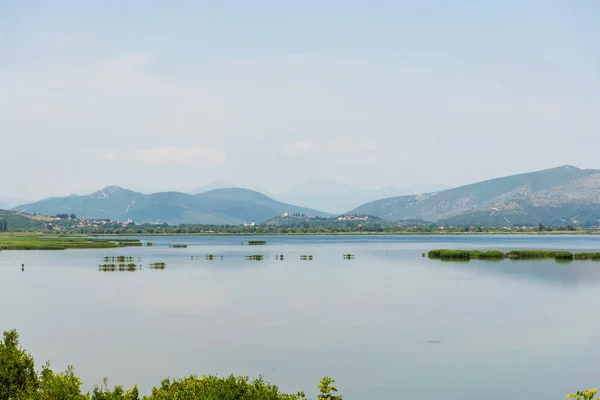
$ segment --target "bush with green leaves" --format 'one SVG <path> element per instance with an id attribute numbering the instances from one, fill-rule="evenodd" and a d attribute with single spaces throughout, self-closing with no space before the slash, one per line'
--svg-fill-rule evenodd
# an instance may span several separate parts
<path id="1" fill-rule="evenodd" d="M 0 400 L 173 400 L 177 399 L 196 400 L 296 400 L 307 399 L 304 393 L 288 394 L 284 393 L 276 386 L 264 381 L 262 377 L 252 380 L 247 377 L 239 377 L 232 375 L 228 377 L 221 377 L 210 375 L 199 377 L 193 375 L 183 379 L 164 379 L 160 386 L 152 389 L 152 394 L 141 398 L 137 386 L 127 390 L 120 386 L 109 389 L 106 378 L 100 387 L 96 387 L 92 392 L 81 393 L 82 382 L 75 374 L 73 367 L 68 367 L 66 371 L 59 373 L 53 372 L 48 362 L 38 374 L 35 369 L 33 358 L 19 344 L 18 333 L 13 330 L 4 332 L 4 340 L 0 344 Z M 334 380 L 325 376 L 318 385 L 320 391 L 318 400 L 342 400 L 341 396 L 335 394 L 338 390 L 333 386 Z"/>

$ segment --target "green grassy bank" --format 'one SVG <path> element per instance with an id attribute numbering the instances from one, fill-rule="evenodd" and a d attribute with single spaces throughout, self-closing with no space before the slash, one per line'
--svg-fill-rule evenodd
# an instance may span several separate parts
<path id="1" fill-rule="evenodd" d="M 55 237 L 39 235 L 23 234 L 2 234 L 0 237 L 0 250 L 54 250 L 77 249 L 90 249 L 113 248 L 130 246 L 140 242 L 134 239 L 129 240 L 118 243 L 108 239 L 102 239 L 83 237 Z"/>

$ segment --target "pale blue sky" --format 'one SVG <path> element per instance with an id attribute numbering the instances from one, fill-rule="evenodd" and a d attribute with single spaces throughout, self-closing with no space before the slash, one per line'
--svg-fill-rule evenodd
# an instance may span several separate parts
<path id="1" fill-rule="evenodd" d="M 365 187 L 435 183 L 456 185 L 503 175 L 567 164 L 600 169 L 600 3 L 594 0 L 580 1 L 336 1 L 285 2 L 281 1 L 103 1 L 99 2 L 7 0 L 0 2 L 0 118 L 3 141 L 0 168 L 3 172 L 0 196 L 28 198 L 84 193 L 112 184 L 144 191 L 192 189 L 217 179 L 248 186 L 260 185 L 276 193 L 308 179 L 328 179 Z"/>

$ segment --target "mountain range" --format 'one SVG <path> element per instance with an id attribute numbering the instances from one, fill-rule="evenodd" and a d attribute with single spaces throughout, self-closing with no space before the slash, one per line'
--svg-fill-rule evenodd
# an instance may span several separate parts
<path id="1" fill-rule="evenodd" d="M 567 165 L 561 167 L 489 180 L 460 187 L 437 192 L 417 195 L 385 198 L 365 204 L 351 211 L 352 214 L 368 214 L 394 221 L 410 219 L 421 219 L 427 221 L 436 221 L 449 225 L 493 225 L 497 226 L 526 225 L 541 223 L 556 225 L 574 224 L 579 225 L 598 225 L 600 218 L 600 170 L 582 169 Z"/>
<path id="2" fill-rule="evenodd" d="M 274 197 L 267 189 L 261 186 L 243 187 L 236 185 L 220 180 L 219 181 L 215 181 L 202 186 L 195 189 L 190 192 L 192 194 L 199 194 L 207 192 L 212 190 L 219 189 L 231 189 L 235 188 L 240 189 L 247 189 L 255 191 L 263 194 L 270 197 Z"/>
<path id="3" fill-rule="evenodd" d="M 357 193 L 366 196 L 381 196 L 385 198 L 367 202 L 344 213 L 348 215 L 367 215 L 391 221 L 421 220 L 447 225 L 471 225 L 504 226 L 544 224 L 553 225 L 600 225 L 600 170 L 582 169 L 567 165 L 561 167 L 498 178 L 450 189 L 433 191 L 421 194 L 384 196 L 397 189 L 389 188 L 363 193 L 353 187 L 329 182 L 317 181 L 294 188 L 278 196 L 279 201 L 256 191 L 240 188 L 207 188 L 198 194 L 175 192 L 144 194 L 114 186 L 110 186 L 89 195 L 52 198 L 16 207 L 15 211 L 53 215 L 60 213 L 74 213 L 80 217 L 109 219 L 123 221 L 130 219 L 137 222 L 180 224 L 240 224 L 252 221 L 261 223 L 288 212 L 323 217 L 333 215 L 317 210 L 319 205 L 336 212 L 359 199 Z M 306 205 L 311 207 L 300 207 L 289 203 Z M 414 187 L 415 192 L 427 187 Z"/>
<path id="4" fill-rule="evenodd" d="M 228 224 L 237 225 L 253 221 L 260 223 L 287 212 L 324 217 L 330 214 L 307 208 L 282 203 L 260 193 L 246 189 L 235 188 L 210 190 L 196 195 L 178 192 L 168 192 L 145 194 L 129 190 L 116 186 L 110 186 L 91 194 L 83 196 L 75 195 L 45 199 L 34 203 L 22 205 L 12 209 L 15 211 L 53 215 L 61 213 L 73 213 L 80 217 L 126 221 L 130 219 L 134 222 L 180 224 Z"/>
<path id="5" fill-rule="evenodd" d="M 365 203 L 380 199 L 394 196 L 409 195 L 443 190 L 448 188 L 448 186 L 436 184 L 423 184 L 400 188 L 391 185 L 378 189 L 369 190 L 360 188 L 350 185 L 324 180 L 313 180 L 294 187 L 274 197 L 281 201 L 294 204 L 301 204 L 305 206 L 337 214 L 344 213 Z"/>

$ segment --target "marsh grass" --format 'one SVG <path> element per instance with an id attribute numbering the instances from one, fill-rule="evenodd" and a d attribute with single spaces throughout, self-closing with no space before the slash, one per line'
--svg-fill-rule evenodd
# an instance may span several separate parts
<path id="1" fill-rule="evenodd" d="M 574 254 L 574 259 L 577 260 L 585 260 L 600 261 L 600 252 L 580 252 L 582 253 L 578 253 Z"/>
<path id="2" fill-rule="evenodd" d="M 123 242 L 116 243 L 108 239 L 101 239 L 85 237 L 54 237 L 38 235 L 0 235 L 0 250 L 54 250 L 77 249 L 88 249 L 111 248 L 124 247 Z M 133 239 L 125 243 L 134 243 Z"/>
<path id="3" fill-rule="evenodd" d="M 268 243 L 264 240 L 249 240 L 248 243 L 248 245 L 265 245 Z"/>
<path id="4" fill-rule="evenodd" d="M 432 259 L 451 260 L 468 260 L 472 259 L 491 260 L 501 260 L 507 258 L 513 260 L 553 259 L 560 261 L 585 260 L 595 260 L 600 261 L 600 253 L 581 253 L 573 254 L 572 252 L 561 250 L 512 250 L 506 253 L 501 251 L 493 250 L 488 251 L 470 250 L 460 250 L 439 249 L 428 252 L 428 257 Z"/>

